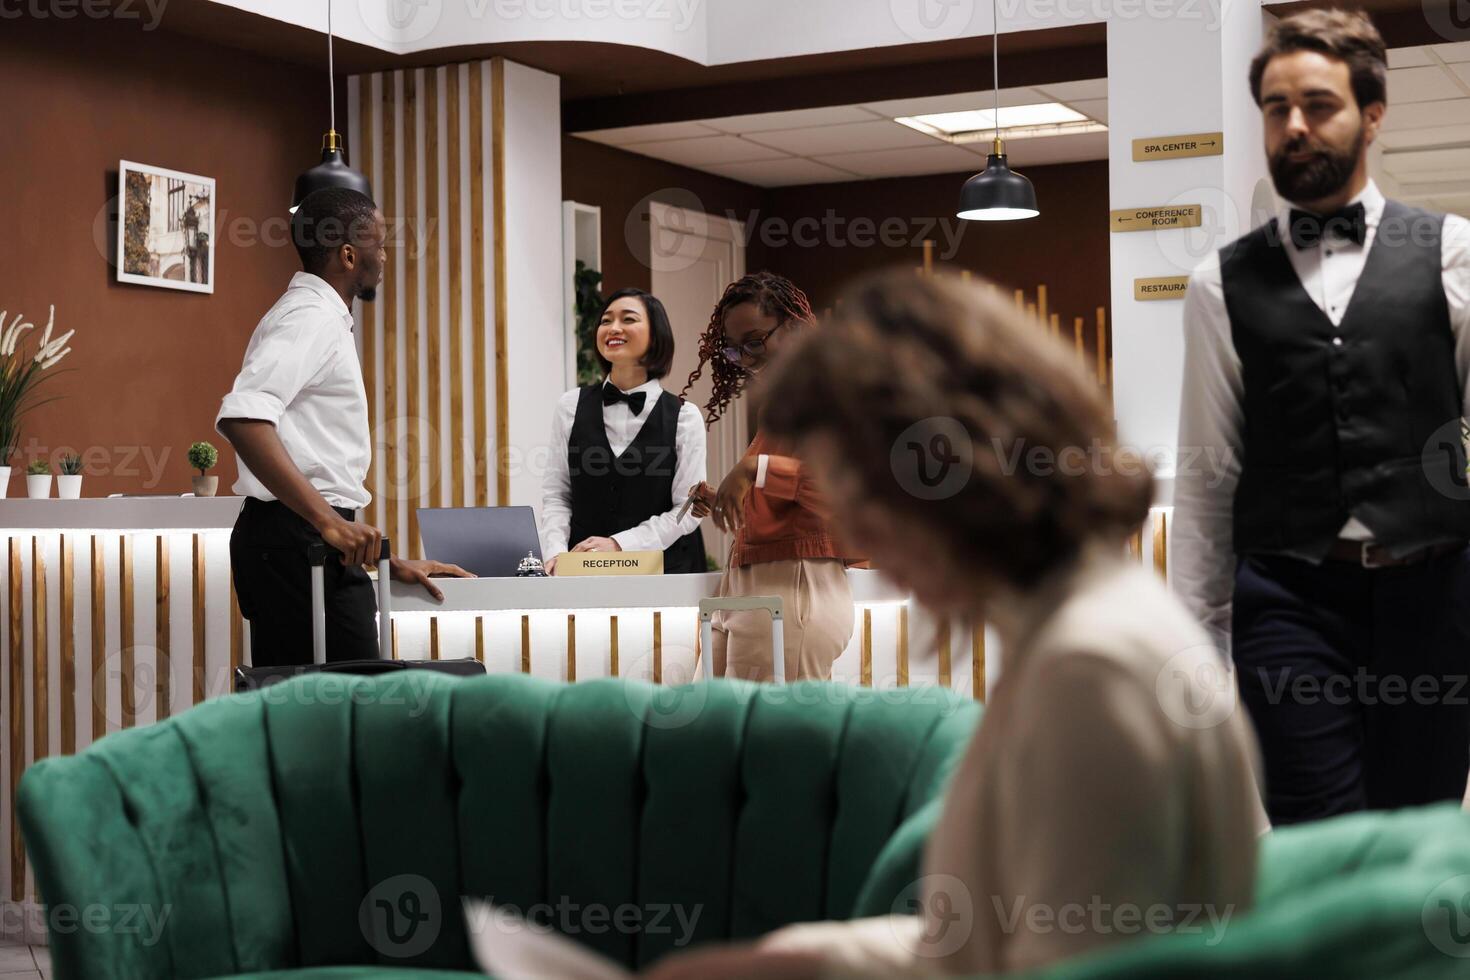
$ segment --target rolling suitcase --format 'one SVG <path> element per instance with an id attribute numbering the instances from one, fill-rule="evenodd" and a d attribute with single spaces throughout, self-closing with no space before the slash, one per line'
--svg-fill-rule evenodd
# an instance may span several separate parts
<path id="1" fill-rule="evenodd" d="M 770 612 L 772 624 L 773 679 L 776 684 L 784 684 L 784 628 L 782 600 L 779 596 L 741 596 L 737 597 L 713 597 L 700 600 L 698 605 L 701 628 L 701 642 L 703 679 L 708 680 L 712 675 L 712 614 L 716 611 L 735 611 L 765 609 Z"/>
<path id="2" fill-rule="evenodd" d="M 427 669 L 455 676 L 476 676 L 485 674 L 485 665 L 471 658 L 445 660 L 403 661 L 392 659 L 391 594 L 389 563 L 391 552 L 389 540 L 383 537 L 378 560 L 379 659 L 325 662 L 326 641 L 324 567 L 328 554 L 338 554 L 320 541 L 308 546 L 308 558 L 311 568 L 311 609 L 313 648 L 313 664 L 307 664 L 236 668 L 233 679 L 235 691 L 254 690 L 304 673 L 317 671 L 356 674 L 376 674 L 407 669 Z"/>

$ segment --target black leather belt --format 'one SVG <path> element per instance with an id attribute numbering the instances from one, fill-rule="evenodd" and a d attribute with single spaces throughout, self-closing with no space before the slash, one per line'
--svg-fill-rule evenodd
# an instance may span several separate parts
<path id="1" fill-rule="evenodd" d="M 1329 560 L 1357 564 L 1365 568 L 1387 568 L 1409 566 L 1466 548 L 1466 542 L 1451 542 L 1428 546 L 1398 558 L 1393 557 L 1386 546 L 1370 542 L 1337 539 L 1325 557 Z"/>

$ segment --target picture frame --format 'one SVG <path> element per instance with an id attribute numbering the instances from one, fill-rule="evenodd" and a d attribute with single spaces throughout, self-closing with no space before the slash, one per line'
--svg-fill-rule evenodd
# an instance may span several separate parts
<path id="1" fill-rule="evenodd" d="M 119 164 L 116 270 L 118 282 L 213 294 L 215 278 L 215 249 L 216 181 L 212 178 L 122 159 Z"/>

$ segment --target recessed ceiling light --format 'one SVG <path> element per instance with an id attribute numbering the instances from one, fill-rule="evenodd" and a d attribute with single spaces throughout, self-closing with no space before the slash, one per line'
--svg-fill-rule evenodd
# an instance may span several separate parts
<path id="1" fill-rule="evenodd" d="M 999 109 L 999 130 L 1003 138 L 1018 139 L 1058 135 L 1106 131 L 1106 126 L 1060 103 L 1037 104 L 1005 107 Z M 978 109 L 895 118 L 896 122 L 950 143 L 966 143 L 993 139 L 997 128 L 997 109 Z"/>

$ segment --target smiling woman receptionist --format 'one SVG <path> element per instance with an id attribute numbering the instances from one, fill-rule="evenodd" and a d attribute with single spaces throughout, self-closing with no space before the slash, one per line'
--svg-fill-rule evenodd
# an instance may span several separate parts
<path id="1" fill-rule="evenodd" d="M 602 384 L 570 390 L 560 398 L 552 428 L 551 452 L 543 484 L 542 543 L 548 574 L 554 574 L 558 556 L 570 551 L 663 551 L 665 573 L 704 572 L 706 561 L 699 517 L 691 512 L 679 521 L 679 513 L 691 489 L 706 478 L 706 433 L 698 409 L 664 390 L 658 379 L 666 375 L 674 354 L 674 336 L 662 302 L 647 292 L 629 287 L 613 293 L 604 304 L 596 334 L 596 354 L 607 376 Z"/>

